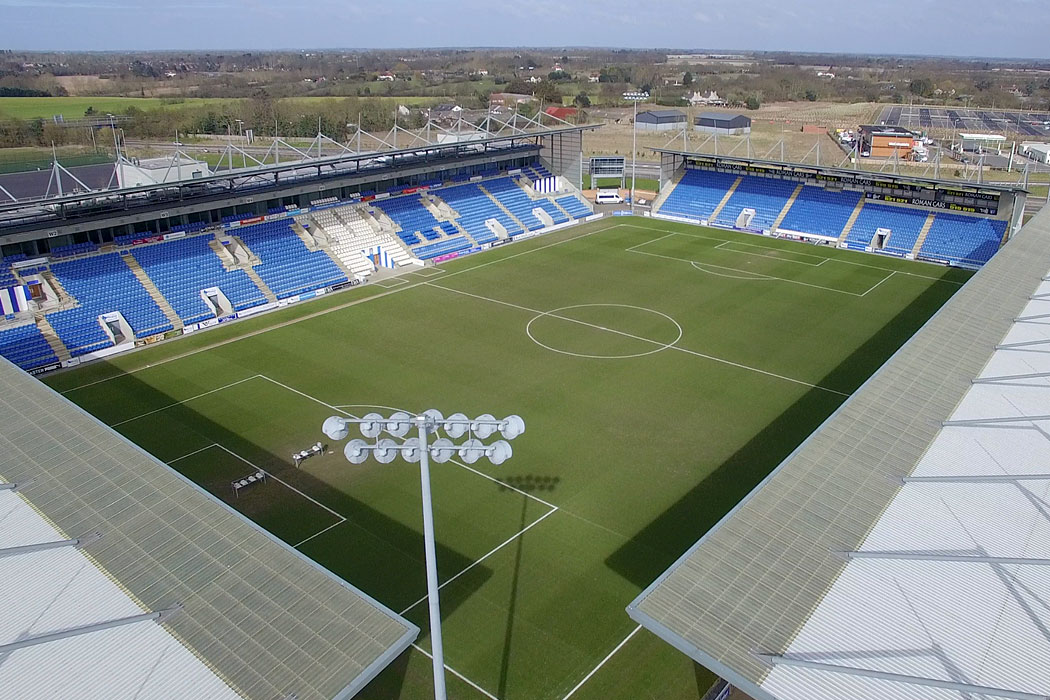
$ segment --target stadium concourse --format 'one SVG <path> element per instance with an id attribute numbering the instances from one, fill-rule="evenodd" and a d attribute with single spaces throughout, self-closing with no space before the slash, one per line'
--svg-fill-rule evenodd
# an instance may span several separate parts
<path id="1" fill-rule="evenodd" d="M 951 700 L 976 697 L 1045 700 L 1050 694 L 1050 431 L 1047 402 L 1050 378 L 1050 212 L 1042 212 L 1021 229 L 932 319 L 752 492 L 628 607 L 630 617 L 757 700 Z"/>
<path id="2" fill-rule="evenodd" d="M 6 360 L 0 358 L 0 518 L 0 575 L 6 610 L 0 625 L 0 696 L 25 700 L 52 698 L 238 698 L 319 700 L 353 695 L 410 645 L 419 633 L 418 628 L 278 540 Z"/>

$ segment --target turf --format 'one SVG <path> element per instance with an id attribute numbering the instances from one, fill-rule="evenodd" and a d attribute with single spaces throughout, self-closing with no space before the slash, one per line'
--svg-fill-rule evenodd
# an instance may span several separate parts
<path id="1" fill-rule="evenodd" d="M 702 697 L 714 677 L 630 621 L 624 607 L 770 471 L 935 312 L 970 275 L 965 271 L 641 218 L 615 218 L 587 224 L 408 275 L 410 283 L 389 291 L 374 284 L 46 378 L 48 383 L 313 558 L 421 626 L 420 648 L 428 649 L 422 554 L 418 473 L 407 464 L 350 466 L 337 452 L 292 467 L 290 454 L 319 440 L 321 420 L 335 412 L 398 408 L 523 415 L 528 427 L 503 466 L 443 464 L 433 472 L 440 579 L 447 664 L 485 691 L 450 676 L 452 698 L 550 698 L 572 698 Z M 384 672 L 362 693 L 365 698 L 423 698 L 430 694 L 430 663 L 415 649 Z M 276 477 L 234 499 L 228 483 L 255 465 Z"/>

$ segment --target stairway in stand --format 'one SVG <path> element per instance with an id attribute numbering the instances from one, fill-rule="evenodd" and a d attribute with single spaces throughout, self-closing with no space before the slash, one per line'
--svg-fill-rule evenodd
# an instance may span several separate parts
<path id="1" fill-rule="evenodd" d="M 44 314 L 36 314 L 36 325 L 59 361 L 64 362 L 70 360 L 71 356 L 68 350 L 57 334 Z"/>
<path id="2" fill-rule="evenodd" d="M 184 323 L 178 316 L 167 300 L 131 254 L 121 255 L 122 259 L 131 270 L 135 276 L 146 290 L 150 296 L 176 330 L 183 328 Z"/>

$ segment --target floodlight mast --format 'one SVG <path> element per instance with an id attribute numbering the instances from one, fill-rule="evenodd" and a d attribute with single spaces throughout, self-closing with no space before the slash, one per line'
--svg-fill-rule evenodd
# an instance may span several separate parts
<path id="1" fill-rule="evenodd" d="M 378 462 L 389 463 L 399 453 L 407 462 L 420 462 L 423 527 L 435 700 L 446 700 L 446 694 L 441 623 L 430 473 L 430 457 L 439 463 L 447 461 L 456 453 L 467 463 L 473 463 L 485 455 L 495 466 L 501 464 L 513 454 L 510 445 L 506 440 L 513 440 L 525 431 L 524 421 L 516 414 L 500 420 L 486 413 L 472 420 L 460 412 L 445 418 L 434 408 L 415 416 L 399 411 L 387 418 L 372 412 L 361 418 L 330 417 L 323 422 L 322 430 L 326 436 L 339 442 L 349 435 L 348 424 L 358 424 L 365 438 L 376 438 L 384 431 L 397 438 L 403 438 L 414 426 L 418 431 L 418 438 L 406 438 L 400 445 L 388 437 L 371 444 L 359 439 L 350 440 L 345 446 L 344 455 L 350 463 L 359 464 L 365 461 L 370 452 Z M 457 447 L 447 438 L 438 438 L 430 443 L 429 436 L 440 428 L 451 438 L 457 439 L 466 434 L 468 439 Z M 504 439 L 485 446 L 476 437 L 487 438 L 498 430 Z"/>

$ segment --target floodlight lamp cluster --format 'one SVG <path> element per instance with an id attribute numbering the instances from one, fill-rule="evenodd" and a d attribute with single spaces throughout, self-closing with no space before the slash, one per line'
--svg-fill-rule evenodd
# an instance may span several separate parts
<path id="1" fill-rule="evenodd" d="M 331 440 L 340 441 L 348 438 L 351 424 L 358 424 L 363 437 L 377 442 L 356 438 L 349 441 L 344 448 L 344 455 L 350 463 L 360 464 L 367 460 L 370 453 L 380 463 L 390 463 L 398 454 L 409 463 L 419 463 L 424 451 L 436 463 L 445 463 L 457 455 L 465 464 L 473 464 L 485 456 L 493 465 L 500 465 L 513 455 L 510 442 L 525 431 L 524 420 L 515 414 L 500 420 L 489 414 L 484 414 L 472 419 L 461 413 L 455 413 L 446 418 L 434 408 L 415 416 L 399 410 L 387 418 L 377 413 L 368 413 L 363 418 L 330 417 L 323 422 L 322 430 Z M 481 442 L 497 432 L 504 438 L 487 445 Z M 447 436 L 428 441 L 426 436 L 441 430 Z M 420 437 L 406 437 L 412 428 L 420 429 Z M 466 440 L 458 445 L 452 442 L 465 436 Z M 380 437 L 384 432 L 391 437 Z"/>

